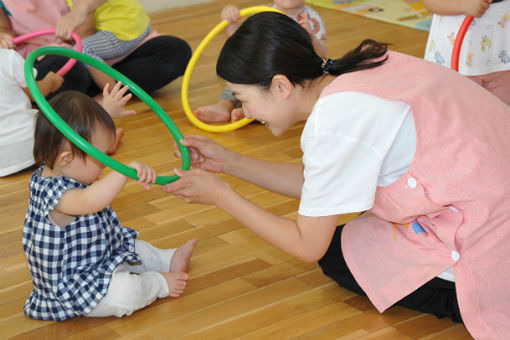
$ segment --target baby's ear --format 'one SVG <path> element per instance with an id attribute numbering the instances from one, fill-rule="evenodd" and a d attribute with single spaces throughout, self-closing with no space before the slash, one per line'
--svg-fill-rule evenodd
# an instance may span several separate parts
<path id="1" fill-rule="evenodd" d="M 63 168 L 68 167 L 71 163 L 74 158 L 74 157 L 73 153 L 69 150 L 68 150 L 61 152 L 57 157 L 57 159 L 56 164 Z"/>

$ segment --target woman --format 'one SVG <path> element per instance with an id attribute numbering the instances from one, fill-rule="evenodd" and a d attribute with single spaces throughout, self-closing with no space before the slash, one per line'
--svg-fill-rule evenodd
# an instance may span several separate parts
<path id="1" fill-rule="evenodd" d="M 66 0 L 34 0 L 26 1 L 0 0 L 0 47 L 7 48 L 13 48 L 12 37 L 50 27 L 56 27 L 56 36 L 63 39 L 69 39 L 72 31 L 76 31 L 83 37 L 96 32 L 93 18 L 94 10 L 106 1 L 104 0 L 80 0 L 80 7 L 85 9 L 86 19 L 79 15 L 83 12 L 70 11 Z M 152 92 L 166 85 L 183 74 L 191 55 L 191 47 L 183 40 L 176 37 L 151 32 L 138 46 L 133 52 L 121 58 L 105 61 L 134 82 L 147 92 Z M 95 84 L 88 71 L 82 63 L 77 63 L 64 78 L 64 83 L 59 91 L 70 90 L 75 90 L 91 95 L 96 95 L 102 91 Z M 45 57 L 33 64 L 38 71 L 37 80 L 41 79 L 50 71 L 57 72 L 69 58 L 54 55 Z M 42 36 L 16 47 L 24 58 L 35 48 L 50 45 L 60 45 L 66 47 L 72 47 L 53 36 Z"/>
<path id="2" fill-rule="evenodd" d="M 271 163 L 230 152 L 206 137 L 188 136 L 181 143 L 190 147 L 193 165 L 199 169 L 188 171 L 175 170 L 181 179 L 165 186 L 164 190 L 188 201 L 215 205 L 229 213 L 270 244 L 305 261 L 319 261 L 323 271 L 344 287 L 366 295 L 380 312 L 395 304 L 462 322 L 476 339 L 501 339 L 510 334 L 510 247 L 510 150 L 510 110 L 503 102 L 455 72 L 420 59 L 386 50 L 386 46 L 368 40 L 338 60 L 322 59 L 314 52 L 309 35 L 291 19 L 276 13 L 260 13 L 249 18 L 225 44 L 218 59 L 217 72 L 241 102 L 246 115 L 262 121 L 278 137 L 296 122 L 307 121 L 301 137 L 304 165 Z M 227 173 L 276 192 L 300 199 L 299 213 L 296 221 L 276 216 L 254 205 L 208 171 Z M 340 214 L 368 211 L 342 227 L 335 227 Z"/>

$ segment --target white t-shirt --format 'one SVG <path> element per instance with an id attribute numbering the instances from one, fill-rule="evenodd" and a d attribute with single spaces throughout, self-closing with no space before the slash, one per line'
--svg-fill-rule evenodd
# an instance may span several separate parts
<path id="1" fill-rule="evenodd" d="M 400 101 L 391 101 L 363 93 L 355 92 L 342 92 L 323 97 L 317 101 L 307 121 L 301 137 L 301 147 L 303 151 L 304 179 L 299 210 L 299 214 L 314 217 L 359 212 L 372 208 L 376 190 L 378 185 L 387 186 L 395 181 L 406 172 L 413 159 L 416 146 L 416 134 L 411 109 L 407 103 Z"/>
<path id="2" fill-rule="evenodd" d="M 0 177 L 11 174 L 28 167 L 34 164 L 33 152 L 34 136 L 34 116 L 37 110 L 32 109 L 31 101 L 22 88 L 26 88 L 27 86 L 24 74 L 24 65 L 25 61 L 20 54 L 13 50 L 5 49 L 0 49 L 0 84 L 1 88 L 0 95 Z"/>
<path id="3" fill-rule="evenodd" d="M 504 1 L 491 4 L 488 10 L 479 18 L 475 18 L 467 31 L 462 44 L 459 59 L 459 72 L 464 75 L 471 76 L 485 75 L 490 73 L 510 70 L 510 1 Z M 443 16 L 434 14 L 425 52 L 425 59 L 450 68 L 453 48 L 458 31 L 466 15 Z"/>
<path id="4" fill-rule="evenodd" d="M 303 151 L 304 181 L 298 214 L 314 217 L 365 211 L 373 207 L 377 187 L 390 185 L 406 172 L 413 160 L 416 147 L 416 132 L 411 108 L 406 102 L 385 100 L 375 96 L 357 92 L 343 92 L 323 97 L 317 101 L 311 114 L 307 121 L 301 137 L 301 146 Z M 437 277 L 454 282 L 453 269 L 451 267 Z"/>

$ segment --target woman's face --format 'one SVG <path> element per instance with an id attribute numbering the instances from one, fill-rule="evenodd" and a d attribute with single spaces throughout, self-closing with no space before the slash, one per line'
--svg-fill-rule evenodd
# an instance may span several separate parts
<path id="1" fill-rule="evenodd" d="M 293 125 L 297 122 L 292 113 L 292 108 L 293 104 L 291 100 L 282 93 L 279 89 L 272 85 L 270 89 L 265 90 L 255 85 L 247 85 L 235 84 L 227 82 L 234 96 L 241 102 L 244 114 L 248 118 L 253 118 L 261 122 L 276 136 L 280 136 Z"/>

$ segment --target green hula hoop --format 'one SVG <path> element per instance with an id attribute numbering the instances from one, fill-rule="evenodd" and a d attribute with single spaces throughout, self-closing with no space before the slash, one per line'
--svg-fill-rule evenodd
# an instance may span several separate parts
<path id="1" fill-rule="evenodd" d="M 38 87 L 33 72 L 33 64 L 38 57 L 44 55 L 57 55 L 69 57 L 85 63 L 100 70 L 125 85 L 128 85 L 131 92 L 148 105 L 159 117 L 171 132 L 179 147 L 182 157 L 182 169 L 187 171 L 190 167 L 190 157 L 188 148 L 180 144 L 180 140 L 184 138 L 172 120 L 156 101 L 136 84 L 121 73 L 104 63 L 77 51 L 65 48 L 48 46 L 36 49 L 29 54 L 25 63 L 24 72 L 28 87 L 40 109 L 50 121 L 65 136 L 78 147 L 96 160 L 118 172 L 134 179 L 138 179 L 136 170 L 110 157 L 93 146 L 79 135 L 65 123 L 49 104 Z M 174 175 L 172 176 L 158 176 L 156 180 L 155 184 L 162 185 L 178 180 L 180 176 Z"/>

